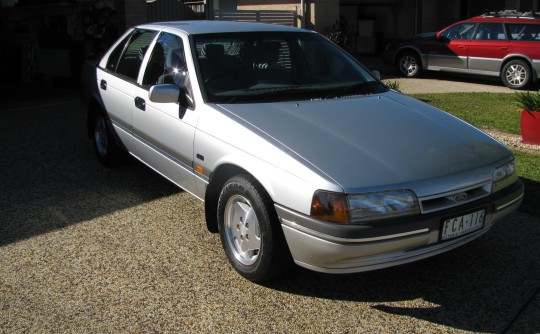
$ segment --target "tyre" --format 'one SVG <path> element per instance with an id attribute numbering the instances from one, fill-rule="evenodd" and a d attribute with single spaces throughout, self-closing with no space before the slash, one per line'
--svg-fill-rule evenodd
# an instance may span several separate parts
<path id="1" fill-rule="evenodd" d="M 123 153 L 120 147 L 116 144 L 105 118 L 101 112 L 96 112 L 94 119 L 93 130 L 93 141 L 96 154 L 100 162 L 107 167 L 112 167 L 119 164 Z"/>
<path id="2" fill-rule="evenodd" d="M 406 52 L 399 54 L 397 60 L 397 64 L 398 70 L 402 76 L 411 78 L 419 76 L 422 70 L 420 58 L 415 54 L 411 52 Z"/>
<path id="3" fill-rule="evenodd" d="M 218 224 L 221 242 L 227 257 L 233 268 L 243 277 L 253 282 L 259 283 L 266 282 L 280 276 L 289 266 L 292 262 L 280 225 L 271 200 L 262 187 L 250 175 L 238 175 L 228 180 L 223 187 L 218 202 Z"/>
<path id="4" fill-rule="evenodd" d="M 532 72 L 531 68 L 528 63 L 522 60 L 512 60 L 505 64 L 501 73 L 501 79 L 504 85 L 512 89 L 523 89 L 527 87 L 532 81 Z"/>

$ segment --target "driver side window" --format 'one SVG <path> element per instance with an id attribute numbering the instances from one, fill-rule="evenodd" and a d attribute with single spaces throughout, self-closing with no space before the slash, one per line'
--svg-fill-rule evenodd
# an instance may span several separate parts
<path id="1" fill-rule="evenodd" d="M 474 30 L 475 23 L 463 23 L 451 27 L 442 33 L 441 35 L 445 37 L 450 40 L 470 40 L 472 37 Z"/>
<path id="2" fill-rule="evenodd" d="M 162 33 L 158 38 L 154 47 L 143 77 L 142 84 L 147 87 L 159 84 L 174 84 L 180 87 L 186 87 L 188 80 L 188 75 L 182 39 L 178 36 L 168 33 Z"/>

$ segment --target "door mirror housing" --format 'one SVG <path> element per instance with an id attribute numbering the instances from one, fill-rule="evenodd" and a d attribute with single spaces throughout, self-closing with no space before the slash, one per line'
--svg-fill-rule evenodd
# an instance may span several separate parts
<path id="1" fill-rule="evenodd" d="M 150 88 L 149 93 L 149 100 L 153 102 L 160 103 L 175 103 L 179 102 L 180 91 L 179 87 L 173 84 L 162 84 L 158 85 L 155 85 Z"/>
<path id="2" fill-rule="evenodd" d="M 192 97 L 186 89 L 173 84 L 159 84 L 151 87 L 149 91 L 149 100 L 153 102 L 160 103 L 179 103 L 182 108 L 194 108 L 194 101 Z"/>
<path id="3" fill-rule="evenodd" d="M 450 39 L 445 36 L 440 32 L 439 32 L 435 35 L 435 39 L 441 42 L 446 43 L 450 42 Z"/>

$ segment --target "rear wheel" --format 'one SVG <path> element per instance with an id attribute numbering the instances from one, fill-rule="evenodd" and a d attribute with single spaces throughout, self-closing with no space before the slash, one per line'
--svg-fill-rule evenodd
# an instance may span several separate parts
<path id="1" fill-rule="evenodd" d="M 421 62 L 419 57 L 415 53 L 409 52 L 404 52 L 399 54 L 397 60 L 397 66 L 399 71 L 402 76 L 406 77 L 410 77 L 410 78 L 419 76 L 421 72 Z"/>
<path id="2" fill-rule="evenodd" d="M 221 242 L 230 263 L 237 272 L 248 280 L 259 283 L 271 280 L 284 272 L 289 266 L 292 261 L 276 214 L 270 199 L 262 187 L 250 175 L 238 175 L 228 180 L 222 189 L 218 203 L 218 224 Z"/>
<path id="3" fill-rule="evenodd" d="M 122 154 L 122 150 L 115 142 L 105 118 L 101 112 L 96 112 L 94 120 L 93 133 L 94 148 L 97 156 L 100 162 L 107 167 L 111 167 L 119 164 Z"/>
<path id="4" fill-rule="evenodd" d="M 501 73 L 501 79 L 505 86 L 514 89 L 523 89 L 527 87 L 532 81 L 532 71 L 528 63 L 522 60 L 513 60 L 505 64 Z"/>

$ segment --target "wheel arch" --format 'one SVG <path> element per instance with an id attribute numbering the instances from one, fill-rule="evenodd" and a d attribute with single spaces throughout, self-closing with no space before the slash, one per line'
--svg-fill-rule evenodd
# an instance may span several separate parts
<path id="1" fill-rule="evenodd" d="M 92 139 L 93 136 L 94 124 L 96 116 L 99 112 L 103 113 L 103 109 L 100 103 L 94 98 L 93 98 L 88 102 L 87 117 L 87 134 L 88 138 Z"/>
<path id="2" fill-rule="evenodd" d="M 267 188 L 265 187 L 257 176 L 243 168 L 231 163 L 224 163 L 217 168 L 211 175 L 205 194 L 204 204 L 205 206 L 205 218 L 208 231 L 212 233 L 218 233 L 217 210 L 217 206 L 221 190 L 226 182 L 231 178 L 237 175 L 243 174 L 250 175 L 261 187 L 265 192 L 267 196 L 271 197 L 268 193 Z"/>
<path id="3" fill-rule="evenodd" d="M 127 149 L 116 132 L 108 115 L 102 101 L 99 99 L 94 97 L 89 100 L 88 104 L 87 117 L 87 135 L 89 139 L 93 139 L 94 133 L 94 126 L 96 115 L 100 114 L 104 117 L 106 121 L 115 143 L 119 146 L 122 150 L 127 151 Z"/>
<path id="4" fill-rule="evenodd" d="M 422 69 L 426 70 L 426 63 L 422 54 L 418 48 L 411 46 L 403 46 L 396 51 L 395 56 L 393 62 L 396 65 L 398 61 L 400 56 L 405 53 L 414 53 L 420 60 Z"/>
<path id="5" fill-rule="evenodd" d="M 532 82 L 537 82 L 538 80 L 538 74 L 531 59 L 528 57 L 524 55 L 516 54 L 512 54 L 514 55 L 510 55 L 503 59 L 500 66 L 499 71 L 499 75 L 502 75 L 503 68 L 505 67 L 508 62 L 515 60 L 521 60 L 526 62 L 529 66 L 532 72 Z"/>

